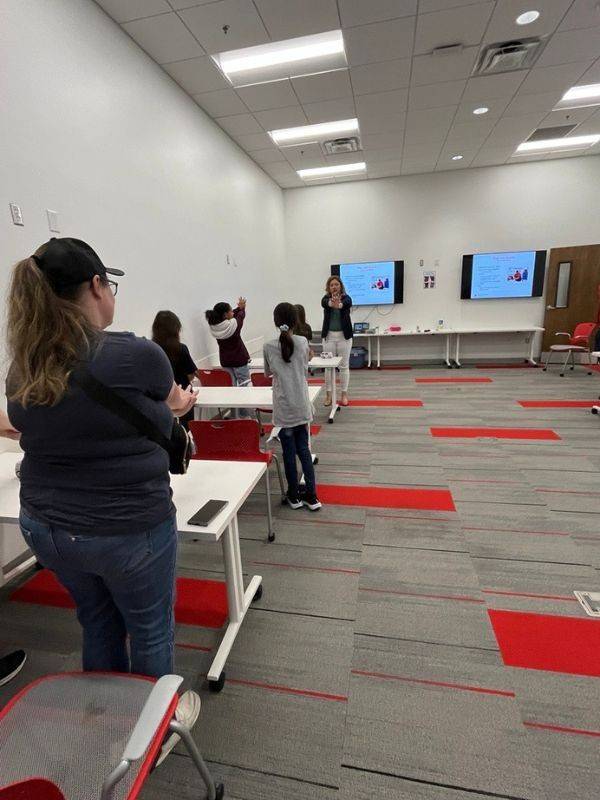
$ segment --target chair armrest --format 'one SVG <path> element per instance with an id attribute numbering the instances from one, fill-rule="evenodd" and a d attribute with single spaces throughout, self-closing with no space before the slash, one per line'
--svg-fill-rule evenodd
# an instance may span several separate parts
<path id="1" fill-rule="evenodd" d="M 557 332 L 556 331 L 555 336 L 564 336 L 571 337 L 571 334 L 567 332 Z"/>
<path id="2" fill-rule="evenodd" d="M 129 762 L 140 760 L 150 745 L 179 687 L 183 681 L 182 677 L 175 675 L 167 675 L 160 678 L 154 686 L 127 743 L 121 760 Z"/>

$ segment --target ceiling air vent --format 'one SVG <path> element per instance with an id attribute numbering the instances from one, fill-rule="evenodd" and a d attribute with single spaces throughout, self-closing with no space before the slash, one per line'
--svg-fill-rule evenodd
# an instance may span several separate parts
<path id="1" fill-rule="evenodd" d="M 342 154 L 355 152 L 361 149 L 358 137 L 352 136 L 354 137 L 342 137 L 326 141 L 322 143 L 322 148 L 325 154 L 332 155 Z"/>
<path id="2" fill-rule="evenodd" d="M 538 38 L 530 38 L 516 41 L 493 44 L 484 47 L 477 61 L 472 75 L 485 75 L 494 74 L 529 68 L 531 67 L 541 52 L 545 42 Z"/>
<path id="3" fill-rule="evenodd" d="M 572 132 L 577 125 L 575 124 L 567 124 L 569 125 L 553 126 L 554 127 L 539 128 L 532 133 L 528 138 L 527 141 L 542 141 L 562 138 Z"/>

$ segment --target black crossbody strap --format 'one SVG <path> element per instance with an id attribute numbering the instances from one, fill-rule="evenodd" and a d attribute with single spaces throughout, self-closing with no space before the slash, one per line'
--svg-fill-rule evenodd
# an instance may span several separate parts
<path id="1" fill-rule="evenodd" d="M 157 444 L 172 455 L 174 450 L 171 440 L 164 435 L 153 422 L 134 406 L 110 388 L 97 379 L 86 370 L 82 368 L 74 371 L 71 376 L 72 380 L 93 400 L 129 424 L 141 434 Z"/>

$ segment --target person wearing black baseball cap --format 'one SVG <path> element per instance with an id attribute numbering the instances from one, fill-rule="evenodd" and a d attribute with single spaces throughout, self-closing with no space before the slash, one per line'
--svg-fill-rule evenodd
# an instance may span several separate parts
<path id="1" fill-rule="evenodd" d="M 112 322 L 118 285 L 111 278 L 124 275 L 123 270 L 106 267 L 93 249 L 83 241 L 70 238 L 51 239 L 14 267 L 8 298 L 8 344 L 12 360 L 7 381 L 8 413 L 13 430 L 20 432 L 24 458 L 21 467 L 21 530 L 27 543 L 42 564 L 54 572 L 76 601 L 78 617 L 83 629 L 83 666 L 85 670 L 133 672 L 157 677 L 172 672 L 176 523 L 169 482 L 169 457 L 163 449 L 85 393 L 71 373 L 84 370 L 135 406 L 168 437 L 174 416 L 188 412 L 195 398 L 175 385 L 169 360 L 158 345 L 129 333 L 106 332 Z"/>

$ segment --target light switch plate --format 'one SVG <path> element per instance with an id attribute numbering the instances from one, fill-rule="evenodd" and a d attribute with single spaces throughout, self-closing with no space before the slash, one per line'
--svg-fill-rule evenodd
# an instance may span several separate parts
<path id="1" fill-rule="evenodd" d="M 58 215 L 58 212 L 48 209 L 46 211 L 48 220 L 49 230 L 52 232 L 59 233 L 60 231 Z"/>
<path id="2" fill-rule="evenodd" d="M 15 203 L 9 203 L 13 224 L 20 226 L 24 226 L 24 223 L 21 209 L 19 205 Z"/>

